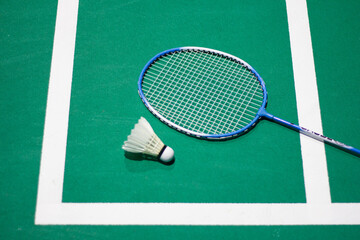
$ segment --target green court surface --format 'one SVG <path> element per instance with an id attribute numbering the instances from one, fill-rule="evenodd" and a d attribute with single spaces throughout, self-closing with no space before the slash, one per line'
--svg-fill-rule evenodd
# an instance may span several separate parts
<path id="1" fill-rule="evenodd" d="M 289 33 L 291 7 L 303 1 L 286 0 L 270 1 L 261 0 L 247 1 L 114 1 L 40 1 L 4 1 L 0 2 L 0 110 L 1 152 L 0 239 L 259 239 L 360 239 L 360 158 L 315 141 L 300 137 L 298 133 L 268 121 L 260 121 L 255 128 L 244 136 L 225 141 L 206 141 L 187 136 L 168 127 L 151 114 L 143 104 L 137 92 L 137 80 L 144 65 L 157 53 L 174 47 L 195 46 L 217 49 L 239 57 L 254 67 L 265 81 L 269 96 L 267 110 L 271 114 L 297 124 L 315 118 L 318 110 L 321 115 L 320 126 L 324 135 L 360 149 L 360 99 L 359 95 L 360 1 L 306 1 L 311 35 L 312 48 L 296 48 L 298 35 Z M 121 146 L 140 116 L 145 117 L 161 139 L 175 150 L 175 162 L 170 166 L 156 161 L 127 159 Z M 296 67 L 309 64 L 306 54 L 300 59 L 296 53 L 308 53 L 313 54 L 317 88 L 305 85 Z M 248 216 L 247 206 L 259 214 L 247 221 L 246 217 L 230 220 L 238 212 Z M 76 28 L 74 44 L 70 36 L 72 32 L 60 25 L 61 19 Z M 211 204 L 229 210 L 230 219 L 223 213 L 212 212 Z M 295 212 L 279 214 L 272 209 L 275 205 Z M 312 213 L 307 206 L 315 206 L 315 220 L 311 222 Z M 71 47 L 75 48 L 71 55 L 62 54 Z M 166 217 L 162 223 L 153 214 Z M 182 212 L 194 205 L 194 212 Z M 335 211 L 330 210 L 333 205 L 341 207 Z M 301 209 L 309 211 L 308 215 L 301 213 Z M 71 69 L 69 74 L 61 69 Z"/>

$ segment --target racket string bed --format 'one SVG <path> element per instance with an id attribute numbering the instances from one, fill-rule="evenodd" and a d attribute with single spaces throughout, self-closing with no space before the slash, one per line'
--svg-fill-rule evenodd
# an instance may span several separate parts
<path id="1" fill-rule="evenodd" d="M 260 86 L 254 86 L 254 81 L 247 81 L 249 71 L 240 69 L 244 67 L 233 61 L 229 61 L 222 56 L 195 51 L 190 54 L 186 53 L 175 53 L 165 61 L 161 58 L 156 66 L 152 66 L 152 71 L 147 71 L 144 78 L 153 82 L 144 84 L 144 89 L 145 95 L 147 87 L 149 92 L 153 91 L 152 87 L 156 83 L 157 94 L 155 98 L 150 94 L 148 98 L 161 114 L 165 115 L 171 120 L 175 122 L 180 121 L 182 125 L 188 126 L 193 130 L 204 133 L 215 132 L 221 133 L 229 128 L 235 130 L 246 125 L 250 122 L 261 105 L 262 91 Z M 220 93 L 224 91 L 241 91 L 241 94 L 234 97 L 231 97 L 235 94 L 229 94 L 224 96 Z M 237 105 L 239 101 L 247 103 L 241 113 Z M 171 71 L 170 70 L 175 63 L 179 59 L 179 55 L 188 56 L 187 58 L 181 57 L 181 61 L 176 64 L 177 68 Z M 162 79 L 167 79 L 166 84 L 162 84 Z M 234 126 L 233 119 L 239 119 Z M 196 101 L 196 104 L 188 104 L 194 101 Z M 150 89 L 145 85 L 151 84 Z M 229 121 L 229 116 L 232 116 L 231 121 Z M 175 59 L 173 55 L 178 55 Z M 188 62 L 184 65 L 184 60 Z M 173 102 L 175 96 L 178 97 Z M 220 118 L 217 116 L 222 113 Z M 249 108 L 253 108 L 252 112 Z"/>

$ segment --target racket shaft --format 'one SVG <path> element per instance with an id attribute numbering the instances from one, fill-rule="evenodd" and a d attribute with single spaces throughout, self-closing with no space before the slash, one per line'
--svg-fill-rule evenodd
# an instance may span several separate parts
<path id="1" fill-rule="evenodd" d="M 261 114 L 261 116 L 271 121 L 275 122 L 288 128 L 292 129 L 322 142 L 324 142 L 337 148 L 345 151 L 354 155 L 358 157 L 360 157 L 360 150 L 353 147 L 337 141 L 328 137 L 305 128 L 289 122 L 282 119 L 276 117 L 264 111 Z"/>
<path id="2" fill-rule="evenodd" d="M 317 140 L 325 142 L 333 146 L 346 151 L 355 155 L 356 156 L 360 157 L 360 150 L 345 144 L 330 138 L 318 133 L 312 131 L 308 129 L 301 127 L 300 126 L 301 130 L 300 132 Z"/>

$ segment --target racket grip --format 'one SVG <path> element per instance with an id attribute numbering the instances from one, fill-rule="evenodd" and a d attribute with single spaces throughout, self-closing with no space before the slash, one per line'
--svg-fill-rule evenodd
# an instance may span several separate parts
<path id="1" fill-rule="evenodd" d="M 337 148 L 341 150 L 343 150 L 358 157 L 360 157 L 360 150 L 353 147 L 340 142 L 330 138 L 323 135 L 310 130 L 292 123 L 276 117 L 270 114 L 265 111 L 261 112 L 261 117 L 263 117 L 269 120 L 277 123 L 291 129 L 313 138 L 322 142 L 324 142 Z"/>

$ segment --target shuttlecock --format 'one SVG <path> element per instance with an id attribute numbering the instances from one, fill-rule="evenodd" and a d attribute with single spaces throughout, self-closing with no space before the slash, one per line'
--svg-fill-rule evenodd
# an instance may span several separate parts
<path id="1" fill-rule="evenodd" d="M 128 152 L 135 153 L 140 153 L 148 155 L 155 157 L 161 161 L 166 162 L 170 162 L 174 157 L 174 153 L 173 149 L 163 143 L 153 130 L 151 126 L 145 118 L 141 117 L 138 122 L 131 131 L 131 134 L 127 138 L 122 147 L 122 149 Z"/>

